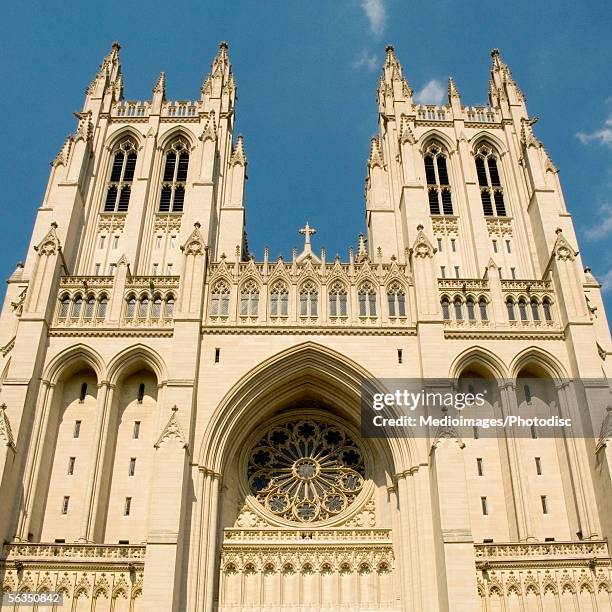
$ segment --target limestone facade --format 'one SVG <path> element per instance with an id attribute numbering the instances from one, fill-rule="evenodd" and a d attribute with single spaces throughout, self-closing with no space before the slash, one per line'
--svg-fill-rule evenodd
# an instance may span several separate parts
<path id="1" fill-rule="evenodd" d="M 612 413 L 568 380 L 585 379 L 589 393 L 610 395 L 612 343 L 598 283 L 582 262 L 554 163 L 537 137 L 522 94 L 498 51 L 493 50 L 488 106 L 465 107 L 451 79 L 445 106 L 417 105 L 393 48 L 388 47 L 378 90 L 379 133 L 371 141 L 366 180 L 366 232 L 344 260 L 313 249 L 312 227 L 303 227 L 304 249 L 284 259 L 256 258 L 249 252 L 245 228 L 244 185 L 247 162 L 243 138 L 233 136 L 236 89 L 226 44 L 222 43 L 196 101 L 167 101 L 162 72 L 148 101 L 125 100 L 118 45 L 114 44 L 88 88 L 76 127 L 56 156 L 25 260 L 11 276 L 0 320 L 0 535 L 3 541 L 0 576 L 5 591 L 61 591 L 67 608 L 75 611 L 324 610 L 487 611 L 612 610 L 612 571 L 607 541 L 612 534 Z M 571 413 L 586 434 L 578 438 L 366 439 L 360 433 L 360 391 L 364 378 L 457 378 L 465 375 L 491 379 L 490 413 L 515 410 L 517 380 L 525 376 L 557 380 L 554 397 L 523 398 Z"/>

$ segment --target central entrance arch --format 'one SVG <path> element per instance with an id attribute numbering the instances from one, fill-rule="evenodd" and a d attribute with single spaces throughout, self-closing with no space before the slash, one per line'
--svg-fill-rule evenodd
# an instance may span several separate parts
<path id="1" fill-rule="evenodd" d="M 197 512 L 200 519 L 192 544 L 193 561 L 199 564 L 197 575 L 190 580 L 190 594 L 195 606 L 218 605 L 218 610 L 314 609 L 318 606 L 355 605 L 361 610 L 400 609 L 402 600 L 402 569 L 407 572 L 408 556 L 399 545 L 401 525 L 394 483 L 397 473 L 404 474 L 411 466 L 413 440 L 408 439 L 364 440 L 360 434 L 360 395 L 363 381 L 373 376 L 345 356 L 317 343 L 306 342 L 275 355 L 255 368 L 230 390 L 213 414 L 202 443 L 199 464 L 202 479 Z M 358 495 L 349 512 L 338 512 L 337 520 L 316 520 L 306 522 L 278 518 L 261 504 L 250 484 L 245 453 L 275 424 L 294 427 L 301 421 L 309 421 L 318 433 L 332 427 L 364 451 L 368 464 L 362 494 Z"/>

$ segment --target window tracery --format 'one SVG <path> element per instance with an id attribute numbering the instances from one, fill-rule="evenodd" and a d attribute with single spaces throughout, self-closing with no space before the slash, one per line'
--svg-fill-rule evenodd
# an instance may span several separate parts
<path id="1" fill-rule="evenodd" d="M 373 285 L 369 282 L 365 282 L 361 286 L 358 293 L 359 313 L 359 317 L 376 317 L 376 291 Z"/>
<path id="2" fill-rule="evenodd" d="M 445 153 L 440 146 L 436 144 L 432 144 L 428 148 L 424 158 L 425 171 L 428 190 L 428 194 L 430 214 L 435 215 L 453 215 L 453 208 L 450 185 Z"/>
<path id="3" fill-rule="evenodd" d="M 331 286 L 329 290 L 329 313 L 330 317 L 345 317 L 348 315 L 347 302 L 347 290 L 343 283 L 339 281 L 335 281 Z"/>
<path id="4" fill-rule="evenodd" d="M 278 517 L 302 523 L 324 520 L 338 515 L 349 507 L 355 500 L 364 486 L 366 471 L 363 451 L 343 428 L 310 418 L 302 420 L 293 420 L 270 427 L 249 452 L 247 471 L 248 487 L 258 502 Z"/>
<path id="5" fill-rule="evenodd" d="M 136 146 L 133 140 L 129 138 L 120 143 L 118 150 L 114 154 L 106 193 L 106 197 L 104 207 L 104 212 L 127 212 L 131 193 L 131 186 L 133 181 L 137 157 Z"/>
<path id="6" fill-rule="evenodd" d="M 229 316 L 229 308 L 230 292 L 229 287 L 225 281 L 220 281 L 214 286 L 211 299 L 211 316 Z"/>
<path id="7" fill-rule="evenodd" d="M 254 281 L 250 280 L 243 287 L 241 291 L 240 304 L 240 316 L 258 316 L 259 294 L 259 287 Z"/>
<path id="8" fill-rule="evenodd" d="M 311 281 L 306 281 L 302 286 L 300 292 L 300 316 L 305 317 L 317 317 L 318 293 L 315 284 Z"/>
<path id="9" fill-rule="evenodd" d="M 484 215 L 503 217 L 507 216 L 506 207 L 504 200 L 504 194 L 497 163 L 497 157 L 490 146 L 482 145 L 477 151 L 475 159 L 476 168 Z"/>
<path id="10" fill-rule="evenodd" d="M 389 287 L 387 291 L 388 308 L 389 312 L 389 317 L 393 318 L 398 317 L 405 317 L 406 313 L 405 292 L 402 286 L 398 282 L 394 282 Z"/>
<path id="11" fill-rule="evenodd" d="M 288 314 L 288 299 L 289 295 L 287 286 L 284 281 L 278 280 L 273 284 L 270 294 L 270 316 L 277 316 L 286 317 Z"/>
<path id="12" fill-rule="evenodd" d="M 159 207 L 159 212 L 183 212 L 185 192 L 189 160 L 189 152 L 188 147 L 184 140 L 180 139 L 175 140 L 166 154 L 162 182 Z"/>

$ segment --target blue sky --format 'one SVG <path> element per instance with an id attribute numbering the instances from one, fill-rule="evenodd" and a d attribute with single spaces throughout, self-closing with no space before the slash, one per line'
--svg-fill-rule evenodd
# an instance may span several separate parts
<path id="1" fill-rule="evenodd" d="M 612 71 L 610 67 L 612 12 L 605 2 L 514 2 L 506 11 L 499 4 L 468 1 L 406 2 L 398 0 L 271 1 L 189 2 L 162 1 L 85 3 L 68 0 L 61 2 L 12 2 L 3 7 L 1 72 L 3 131 L 0 224 L 11 228 L 1 245 L 0 276 L 8 277 L 19 259 L 24 259 L 35 212 L 43 196 L 51 160 L 76 123 L 71 111 L 80 109 L 85 88 L 113 40 L 120 40 L 126 98 L 147 99 L 161 69 L 167 73 L 167 98 L 195 99 L 220 40 L 227 40 L 238 86 L 237 129 L 244 134 L 249 163 L 246 207 L 250 249 L 260 259 L 267 244 L 273 257 L 302 243 L 297 231 L 307 220 L 318 229 L 314 246 L 326 245 L 329 255 L 345 253 L 363 227 L 363 183 L 370 136 L 376 131 L 376 86 L 386 43 L 393 43 L 409 82 L 424 102 L 443 98 L 448 74 L 454 76 L 465 104 L 485 104 L 491 48 L 498 46 L 526 95 L 530 114 L 541 116 L 535 130 L 560 170 L 566 200 L 575 220 L 584 260 L 605 285 L 608 310 L 612 315 Z"/>

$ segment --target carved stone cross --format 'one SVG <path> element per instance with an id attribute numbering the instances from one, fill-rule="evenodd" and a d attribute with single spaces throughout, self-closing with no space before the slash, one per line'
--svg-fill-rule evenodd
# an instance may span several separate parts
<path id="1" fill-rule="evenodd" d="M 305 237 L 305 249 L 307 248 L 306 247 L 310 246 L 311 243 L 310 236 L 316 233 L 315 229 L 311 228 L 308 222 L 307 221 L 305 227 L 301 228 L 298 232 Z"/>

